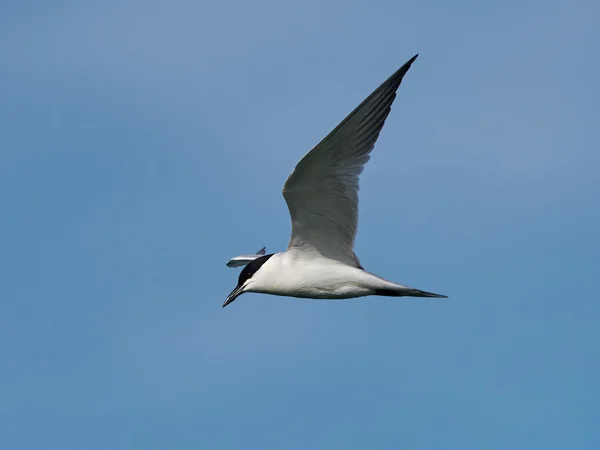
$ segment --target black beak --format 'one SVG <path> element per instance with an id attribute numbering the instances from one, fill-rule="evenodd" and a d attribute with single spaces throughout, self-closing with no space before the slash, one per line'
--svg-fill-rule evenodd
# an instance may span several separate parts
<path id="1" fill-rule="evenodd" d="M 234 301 L 237 297 L 243 293 L 243 286 L 238 285 L 228 296 L 222 306 L 223 308 Z"/>

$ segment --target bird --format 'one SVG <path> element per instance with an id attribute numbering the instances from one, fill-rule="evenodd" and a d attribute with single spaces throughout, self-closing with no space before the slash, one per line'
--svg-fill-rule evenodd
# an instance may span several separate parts
<path id="1" fill-rule="evenodd" d="M 226 263 L 227 266 L 232 268 L 246 265 L 250 262 L 265 254 L 266 252 L 266 247 L 263 247 L 257 251 L 256 254 L 249 255 L 249 254 L 240 255 L 232 258 Z"/>
<path id="2" fill-rule="evenodd" d="M 389 114 L 398 89 L 406 73 L 417 58 L 418 53 L 404 64 L 376 89 L 299 161 L 285 182 L 282 192 L 291 216 L 291 236 L 286 251 L 268 254 L 253 259 L 242 269 L 236 286 L 227 297 L 222 306 L 227 306 L 242 294 L 250 292 L 291 297 L 328 300 L 353 298 L 366 296 L 447 298 L 447 296 L 421 290 L 387 280 L 364 269 L 354 251 L 354 243 L 357 231 L 359 178 Z"/>

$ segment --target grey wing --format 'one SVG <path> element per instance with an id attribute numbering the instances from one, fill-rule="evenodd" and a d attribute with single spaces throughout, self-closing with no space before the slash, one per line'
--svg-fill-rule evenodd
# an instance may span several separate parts
<path id="1" fill-rule="evenodd" d="M 356 267 L 360 267 L 360 263 L 353 250 L 358 220 L 358 204 L 359 176 L 362 172 L 388 115 L 403 77 L 418 55 L 415 55 L 384 82 L 370 95 L 327 136 L 301 159 L 284 184 L 283 194 L 288 206 L 292 223 L 292 232 L 287 250 L 311 251 Z"/>
<path id="2" fill-rule="evenodd" d="M 229 267 L 237 267 L 244 266 L 248 264 L 252 261 L 265 254 L 266 250 L 266 247 L 262 247 L 261 249 L 257 251 L 255 255 L 240 255 L 232 258 L 225 264 Z"/>

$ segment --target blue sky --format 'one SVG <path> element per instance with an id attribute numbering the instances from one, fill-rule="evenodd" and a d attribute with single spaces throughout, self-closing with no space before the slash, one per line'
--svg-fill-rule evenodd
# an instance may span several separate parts
<path id="1" fill-rule="evenodd" d="M 113 0 L 80 2 L 4 1 L 0 18 L 0 204 L 2 208 L 0 316 L 0 447 L 8 449 L 334 449 L 597 449 L 600 445 L 600 352 L 598 266 L 600 218 L 598 44 L 598 4 L 591 1 L 460 2 L 367 0 L 218 2 Z M 296 162 L 383 80 L 416 52 L 421 55 L 408 73 L 361 182 L 361 219 L 356 251 L 366 269 L 402 283 L 451 296 L 450 300 L 367 298 L 338 302 L 321 302 L 246 294 L 224 310 L 220 305 L 236 282 L 238 272 L 224 267 L 227 258 L 266 246 L 269 251 L 283 251 L 289 236 L 289 218 L 280 188 Z"/>

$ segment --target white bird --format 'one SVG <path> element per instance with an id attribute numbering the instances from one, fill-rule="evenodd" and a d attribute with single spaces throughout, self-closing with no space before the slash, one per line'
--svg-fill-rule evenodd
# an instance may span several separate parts
<path id="1" fill-rule="evenodd" d="M 291 237 L 286 252 L 261 256 L 249 262 L 240 273 L 237 285 L 223 303 L 224 308 L 243 293 L 252 292 L 292 297 L 322 299 L 344 299 L 372 295 L 400 297 L 404 296 L 445 298 L 446 296 L 427 292 L 386 280 L 363 269 L 353 249 L 358 220 L 358 204 L 359 176 L 362 172 L 387 117 L 403 77 L 417 57 L 417 54 L 384 82 L 329 134 L 300 160 L 284 184 L 283 195 L 287 203 L 292 223 Z"/>
<path id="2" fill-rule="evenodd" d="M 225 264 L 229 267 L 234 267 L 245 266 L 250 262 L 258 258 L 266 253 L 266 247 L 262 247 L 261 249 L 256 252 L 256 254 L 248 255 L 240 255 L 232 258 Z"/>

